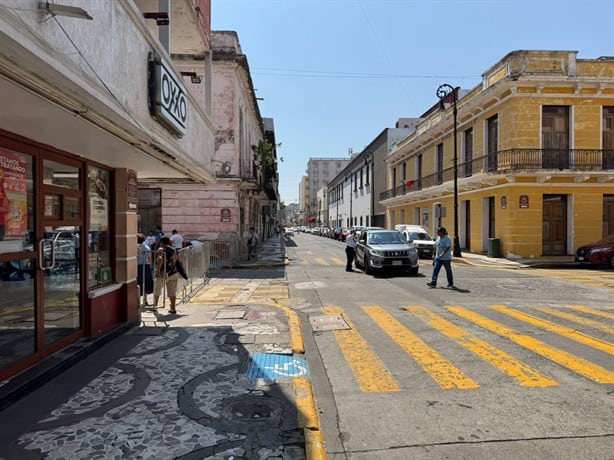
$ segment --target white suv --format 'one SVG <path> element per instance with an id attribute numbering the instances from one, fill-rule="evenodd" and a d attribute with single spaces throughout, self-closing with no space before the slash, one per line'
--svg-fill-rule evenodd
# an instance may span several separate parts
<path id="1" fill-rule="evenodd" d="M 401 224 L 395 226 L 395 229 L 403 235 L 408 242 L 412 242 L 417 246 L 420 258 L 425 258 L 432 259 L 435 248 L 435 241 L 425 229 L 418 225 L 413 225 Z"/>

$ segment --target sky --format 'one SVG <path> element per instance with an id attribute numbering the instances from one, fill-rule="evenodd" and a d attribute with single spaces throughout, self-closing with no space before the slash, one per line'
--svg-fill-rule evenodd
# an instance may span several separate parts
<path id="1" fill-rule="evenodd" d="M 436 89 L 444 83 L 470 90 L 481 83 L 481 74 L 512 50 L 577 50 L 579 59 L 594 59 L 601 56 L 614 56 L 614 1 L 607 0 L 211 0 L 212 30 L 233 30 L 237 32 L 242 50 L 247 58 L 262 117 L 274 118 L 276 140 L 282 144 L 278 149 L 279 193 L 284 204 L 298 203 L 299 184 L 306 171 L 309 158 L 349 158 L 349 149 L 360 153 L 384 128 L 393 128 L 399 118 L 419 116 L 437 102 Z"/>

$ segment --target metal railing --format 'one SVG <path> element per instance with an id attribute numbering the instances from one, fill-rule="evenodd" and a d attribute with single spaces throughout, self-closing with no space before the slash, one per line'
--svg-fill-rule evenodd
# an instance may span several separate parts
<path id="1" fill-rule="evenodd" d="M 496 152 L 464 162 L 459 163 L 458 177 L 463 178 L 487 174 L 502 174 L 511 172 L 530 171 L 567 170 L 574 171 L 601 171 L 614 169 L 614 150 L 576 149 L 510 149 Z M 409 186 L 403 184 L 380 193 L 380 201 L 443 184 L 454 179 L 454 166 L 417 179 Z"/>
<path id="2" fill-rule="evenodd" d="M 186 303 L 205 285 L 207 276 L 210 269 L 217 269 L 221 268 L 230 262 L 239 258 L 242 253 L 246 253 L 246 244 L 240 241 L 214 240 L 191 245 L 178 250 L 178 258 L 182 263 L 189 279 L 179 277 L 177 287 L 177 302 Z M 146 308 L 145 288 L 142 293 L 139 285 L 138 289 L 139 297 L 139 307 Z M 163 287 L 159 302 L 163 308 L 166 304 L 166 286 Z M 149 268 L 154 284 L 156 280 L 154 261 L 152 261 Z M 142 265 L 141 279 L 146 280 L 147 266 Z M 155 251 L 151 251 L 151 256 L 156 255 Z M 162 264 L 166 265 L 166 260 L 162 260 Z M 165 259 L 165 254 L 161 255 Z"/>

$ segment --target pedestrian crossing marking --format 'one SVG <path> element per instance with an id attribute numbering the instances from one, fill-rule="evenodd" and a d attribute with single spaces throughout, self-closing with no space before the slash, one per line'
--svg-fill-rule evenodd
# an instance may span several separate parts
<path id="1" fill-rule="evenodd" d="M 337 330 L 333 331 L 335 337 L 347 362 L 349 365 L 362 391 L 367 392 L 378 392 L 401 391 L 396 382 L 380 360 L 372 351 L 367 343 L 358 332 L 347 316 L 342 308 L 335 306 L 325 306 L 321 308 L 325 314 L 336 314 L 341 315 L 350 328 L 346 330 Z"/>
<path id="2" fill-rule="evenodd" d="M 329 265 L 324 259 L 320 257 L 317 257 L 313 260 L 319 265 L 327 266 Z"/>
<path id="3" fill-rule="evenodd" d="M 423 369 L 444 389 L 457 388 L 464 389 L 480 387 L 479 385 L 422 340 L 379 306 L 363 306 L 362 308 L 371 318 L 380 327 L 405 351 L 410 354 Z"/>
<path id="4" fill-rule="evenodd" d="M 331 259 L 335 265 L 342 266 L 344 266 L 346 263 L 347 262 L 343 260 L 336 257 L 331 258 Z"/>
<path id="5" fill-rule="evenodd" d="M 414 314 L 431 326 L 488 362 L 509 376 L 513 378 L 522 386 L 535 387 L 556 386 L 557 382 L 547 377 L 543 376 L 527 365 L 517 360 L 503 351 L 491 345 L 422 306 L 405 306 L 404 309 Z"/>
<path id="6" fill-rule="evenodd" d="M 614 334 L 614 328 L 603 324 L 597 321 L 576 315 L 563 311 L 549 307 L 537 306 L 531 306 L 532 309 L 573 322 L 594 328 L 602 331 L 607 333 Z"/>
<path id="7" fill-rule="evenodd" d="M 584 306 L 578 305 L 571 305 L 567 307 L 569 308 L 578 311 L 590 314 L 592 315 L 604 317 L 610 319 L 614 319 L 614 313 L 609 313 L 611 312 L 596 309 L 592 309 Z"/>
<path id="8" fill-rule="evenodd" d="M 600 383 L 614 383 L 614 372 L 608 370 L 600 366 L 583 359 L 565 351 L 549 345 L 534 338 L 520 333 L 497 322 L 489 319 L 463 307 L 457 306 L 445 306 L 447 310 L 482 327 L 508 339 L 519 345 L 545 357 L 581 375 Z"/>
<path id="9" fill-rule="evenodd" d="M 522 312 L 502 305 L 492 305 L 490 308 L 535 326 L 571 339 L 583 344 L 605 352 L 614 356 L 614 345 L 610 343 L 582 333 L 566 326 L 561 326 Z"/>

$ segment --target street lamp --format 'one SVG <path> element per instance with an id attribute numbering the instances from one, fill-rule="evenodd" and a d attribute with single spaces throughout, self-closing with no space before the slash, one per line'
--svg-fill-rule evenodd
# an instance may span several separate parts
<path id="1" fill-rule="evenodd" d="M 366 178 L 370 189 L 370 198 L 369 221 L 369 226 L 375 226 L 374 219 L 374 164 L 374 154 L 369 152 L 365 158 L 365 165 L 368 169 Z"/>
<path id="2" fill-rule="evenodd" d="M 458 224 L 458 163 L 457 140 L 457 113 L 458 87 L 456 88 L 444 83 L 437 88 L 436 94 L 440 101 L 439 104 L 441 109 L 445 109 L 444 100 L 448 95 L 452 94 L 453 106 L 453 140 L 454 144 L 453 151 L 453 178 L 454 200 L 454 242 L 453 255 L 456 257 L 462 257 L 459 239 Z"/>
<path id="3" fill-rule="evenodd" d="M 349 189 L 350 195 L 350 199 L 349 218 L 349 223 L 348 227 L 353 227 L 352 205 L 353 194 L 352 185 L 352 174 L 350 173 L 346 173 L 345 176 L 346 181 L 347 181 L 349 177 L 350 182 L 350 186 Z"/>
<path id="4" fill-rule="evenodd" d="M 342 226 L 340 222 L 339 221 L 339 204 L 340 198 L 339 189 L 339 185 L 336 185 L 335 188 L 334 193 L 334 197 L 336 201 L 336 224 L 337 228 Z"/>

